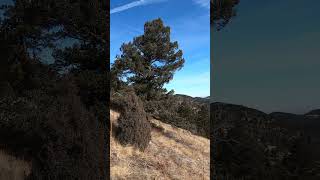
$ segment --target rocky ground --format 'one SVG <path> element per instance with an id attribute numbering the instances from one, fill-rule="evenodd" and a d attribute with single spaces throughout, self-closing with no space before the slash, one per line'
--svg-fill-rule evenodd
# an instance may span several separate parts
<path id="1" fill-rule="evenodd" d="M 150 119 L 153 127 L 152 132 L 152 138 L 147 149 L 143 152 L 140 151 L 129 146 L 125 147 L 121 145 L 111 136 L 110 141 L 111 179 L 115 180 L 126 179 L 158 179 L 156 180 L 180 179 L 205 180 L 210 178 L 210 145 L 209 139 L 194 135 L 188 131 L 178 128 L 173 127 L 160 121 L 155 119 Z M 111 122 L 116 123 L 117 118 L 119 117 L 119 113 L 112 111 L 110 112 Z"/>

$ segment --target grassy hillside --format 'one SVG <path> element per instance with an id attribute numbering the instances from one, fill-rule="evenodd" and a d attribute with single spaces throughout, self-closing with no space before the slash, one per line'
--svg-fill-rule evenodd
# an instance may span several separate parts
<path id="1" fill-rule="evenodd" d="M 115 180 L 120 179 L 170 179 L 209 179 L 209 168 L 210 158 L 209 139 L 194 135 L 186 130 L 178 128 L 154 119 L 149 119 L 152 125 L 151 140 L 148 146 L 144 152 L 142 152 L 132 146 L 123 146 L 116 141 L 112 136 L 110 137 L 111 147 L 110 153 L 111 155 L 111 178 Z M 120 114 L 111 110 L 110 115 L 111 122 L 116 125 Z"/>

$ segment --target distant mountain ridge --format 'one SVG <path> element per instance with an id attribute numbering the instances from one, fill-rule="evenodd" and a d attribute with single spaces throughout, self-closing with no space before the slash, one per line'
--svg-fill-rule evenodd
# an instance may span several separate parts
<path id="1" fill-rule="evenodd" d="M 320 130 L 320 121 L 316 117 L 318 110 L 312 111 L 303 115 L 298 115 L 289 113 L 275 112 L 268 114 L 258 110 L 239 105 L 216 102 L 210 104 L 210 118 L 212 126 L 211 133 L 211 152 L 216 152 L 211 154 L 212 160 L 212 169 L 218 179 L 228 178 L 235 179 L 313 179 L 320 178 L 320 168 L 316 164 L 320 159 Z"/>
<path id="2" fill-rule="evenodd" d="M 177 98 L 181 98 L 185 100 L 189 100 L 200 103 L 210 103 L 210 96 L 204 97 L 192 97 L 187 95 L 181 94 L 176 94 L 173 96 L 179 97 Z"/>
<path id="3" fill-rule="evenodd" d="M 314 117 L 320 117 L 320 109 L 315 109 L 317 110 L 313 110 L 305 114 L 305 116 Z"/>

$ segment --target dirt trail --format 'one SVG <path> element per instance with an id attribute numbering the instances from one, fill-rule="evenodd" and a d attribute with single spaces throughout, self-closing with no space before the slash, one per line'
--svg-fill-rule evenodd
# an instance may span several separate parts
<path id="1" fill-rule="evenodd" d="M 158 120 L 152 119 L 151 122 L 154 127 L 151 134 L 152 138 L 148 147 L 145 152 L 141 152 L 129 146 L 125 147 L 121 146 L 112 136 L 110 140 L 111 179 L 113 180 L 128 179 L 142 179 L 146 180 L 150 179 L 163 180 L 173 179 L 194 180 L 205 180 L 209 179 L 210 153 L 210 148 L 209 139 L 194 135 L 188 131 L 178 128 L 173 127 Z M 116 123 L 117 118 L 119 117 L 119 113 L 114 111 L 110 111 L 111 122 Z"/>

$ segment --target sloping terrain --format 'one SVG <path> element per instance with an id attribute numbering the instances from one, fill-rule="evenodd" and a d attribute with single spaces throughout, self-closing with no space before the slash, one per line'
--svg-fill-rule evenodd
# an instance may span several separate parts
<path id="1" fill-rule="evenodd" d="M 274 123 L 281 127 L 288 129 L 290 132 L 294 132 L 299 131 L 303 132 L 305 135 L 310 137 L 310 141 L 320 143 L 320 130 L 319 132 L 320 126 L 320 116 L 318 110 L 314 110 L 304 114 L 293 114 L 277 112 L 275 113 L 271 113 L 270 116 L 274 119 Z"/>
<path id="2" fill-rule="evenodd" d="M 130 146 L 125 147 L 121 145 L 112 137 L 110 139 L 110 157 L 111 179 L 115 180 L 126 179 L 161 179 L 165 180 L 172 179 L 183 179 L 202 180 L 209 179 L 210 154 L 209 139 L 191 134 L 189 131 L 173 127 L 160 121 L 155 119 L 150 120 L 153 126 L 151 135 L 152 137 L 149 145 L 144 152 L 142 152 Z M 119 117 L 119 113 L 111 110 L 110 115 L 111 122 L 115 125 L 118 117 Z"/>
<path id="3" fill-rule="evenodd" d="M 209 139 L 210 135 L 209 110 L 209 97 L 204 98 L 198 97 L 193 97 L 185 95 L 179 94 L 166 96 L 160 100 L 146 101 L 144 104 L 145 111 L 157 119 L 159 119 L 163 122 L 174 126 L 180 128 L 190 131 L 193 134 L 201 136 Z"/>
<path id="4" fill-rule="evenodd" d="M 211 123 L 214 124 L 212 134 L 215 138 L 210 151 L 215 152 L 212 157 L 215 163 L 212 164 L 218 179 L 279 179 L 319 179 L 320 175 L 320 168 L 319 164 L 320 160 L 319 145 L 317 139 L 318 122 L 313 112 L 312 118 L 302 115 L 298 115 L 280 112 L 268 114 L 248 107 L 237 105 L 221 103 L 212 103 L 210 108 L 211 118 Z"/>

